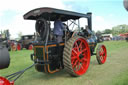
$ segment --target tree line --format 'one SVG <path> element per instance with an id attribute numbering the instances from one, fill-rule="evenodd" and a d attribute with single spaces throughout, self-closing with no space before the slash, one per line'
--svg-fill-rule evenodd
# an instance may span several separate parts
<path id="1" fill-rule="evenodd" d="M 120 25 L 118 25 L 111 28 L 113 29 L 106 29 L 102 31 L 98 31 L 95 33 L 100 34 L 112 34 L 114 36 L 121 34 L 128 33 L 128 25 L 124 24 Z"/>

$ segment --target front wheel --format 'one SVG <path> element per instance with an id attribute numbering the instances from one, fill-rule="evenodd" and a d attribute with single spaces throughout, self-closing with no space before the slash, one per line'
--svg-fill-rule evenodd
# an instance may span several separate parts
<path id="1" fill-rule="evenodd" d="M 85 74 L 89 66 L 90 62 L 90 51 L 89 46 L 86 40 L 85 39 L 85 38 L 78 36 L 74 37 L 73 37 L 66 42 L 64 49 L 63 58 L 64 68 L 70 75 L 75 76 L 80 76 L 84 74 L 84 72 Z"/>
<path id="2" fill-rule="evenodd" d="M 97 48 L 96 53 L 96 57 L 99 64 L 104 64 L 106 60 L 107 56 L 107 51 L 105 45 L 99 45 Z"/>
<path id="3" fill-rule="evenodd" d="M 34 49 L 33 48 L 33 45 L 31 43 L 28 48 L 30 50 Z"/>

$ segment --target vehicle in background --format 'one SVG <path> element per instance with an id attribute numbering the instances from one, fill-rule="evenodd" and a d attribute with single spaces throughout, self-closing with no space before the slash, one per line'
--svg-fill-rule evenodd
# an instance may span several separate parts
<path id="1" fill-rule="evenodd" d="M 112 36 L 113 38 L 112 34 L 102 34 L 103 39 L 104 41 L 108 41 L 112 40 Z"/>
<path id="2" fill-rule="evenodd" d="M 22 36 L 21 37 L 21 38 L 18 42 L 19 45 L 21 49 L 25 48 L 31 50 L 33 49 L 33 45 L 34 39 L 35 38 L 34 35 L 24 35 Z"/>
<path id="3" fill-rule="evenodd" d="M 9 51 L 11 50 L 11 46 L 10 35 L 9 30 L 5 30 L 2 32 L 1 30 L 0 35 L 0 39 L 3 44 L 7 47 Z"/>

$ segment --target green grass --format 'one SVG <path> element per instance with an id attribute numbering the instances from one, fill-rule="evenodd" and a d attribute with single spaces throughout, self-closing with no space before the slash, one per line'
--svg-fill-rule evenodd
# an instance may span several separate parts
<path id="1" fill-rule="evenodd" d="M 113 80 L 109 81 L 110 82 L 105 85 L 128 85 L 128 70 L 125 71 L 121 72 L 119 76 L 118 74 Z"/>
<path id="2" fill-rule="evenodd" d="M 108 56 L 111 57 L 112 57 L 114 53 L 114 55 L 118 53 L 121 54 L 116 56 L 119 56 L 123 58 L 124 56 L 127 57 L 128 57 L 127 53 L 128 51 L 128 42 L 124 41 L 113 41 L 111 42 L 105 42 L 104 44 L 106 45 L 108 53 Z M 117 75 L 116 75 L 112 78 L 113 79 L 109 81 L 104 85 L 128 85 L 128 69 L 125 65 L 124 68 L 125 69 L 117 69 L 120 70 L 124 70 L 122 71 Z M 123 59 L 123 61 L 118 60 L 120 61 L 116 63 L 119 63 L 120 65 L 120 67 L 122 63 L 120 62 L 123 62 L 123 64 L 127 64 L 127 60 Z M 123 51 L 126 51 L 124 55 L 123 52 Z"/>
<path id="3" fill-rule="evenodd" d="M 29 57 L 32 52 L 32 51 L 27 50 L 23 50 L 21 51 L 14 51 L 10 52 L 11 62 L 10 66 L 9 67 L 9 68 L 1 70 L 0 73 L 0 75 L 7 75 L 20 70 L 25 68 L 26 67 L 27 67 L 32 64 L 32 61 L 30 61 L 30 57 Z"/>
<path id="4" fill-rule="evenodd" d="M 37 72 L 34 67 L 25 72 L 15 83 L 15 85 L 127 85 L 128 83 L 127 84 L 128 76 L 127 78 L 128 72 L 128 63 L 127 65 L 128 59 L 128 54 L 127 56 L 128 48 L 128 42 L 124 41 L 111 41 L 107 42 L 99 43 L 101 44 L 105 44 L 107 48 L 107 51 L 108 55 L 107 60 L 105 64 L 101 65 L 98 64 L 95 56 L 92 56 L 91 59 L 90 65 L 88 71 L 83 76 L 79 77 L 72 77 L 67 73 L 63 70 L 54 74 L 48 74 Z M 0 76 L 5 76 L 12 73 L 16 72 L 25 68 L 29 66 L 33 63 L 30 59 L 30 54 L 34 52 L 32 51 L 27 50 L 23 50 L 21 51 L 16 51 L 10 52 L 11 59 L 11 63 L 9 67 L 9 68 L 1 70 L 0 71 Z"/>

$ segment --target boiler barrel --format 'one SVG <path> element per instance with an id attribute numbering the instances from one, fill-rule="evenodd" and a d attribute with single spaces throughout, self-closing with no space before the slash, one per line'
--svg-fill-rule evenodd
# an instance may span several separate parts
<path id="1" fill-rule="evenodd" d="M 5 46 L 4 48 L 0 43 L 0 69 L 3 69 L 8 67 L 10 63 L 10 58 L 8 50 Z"/>

